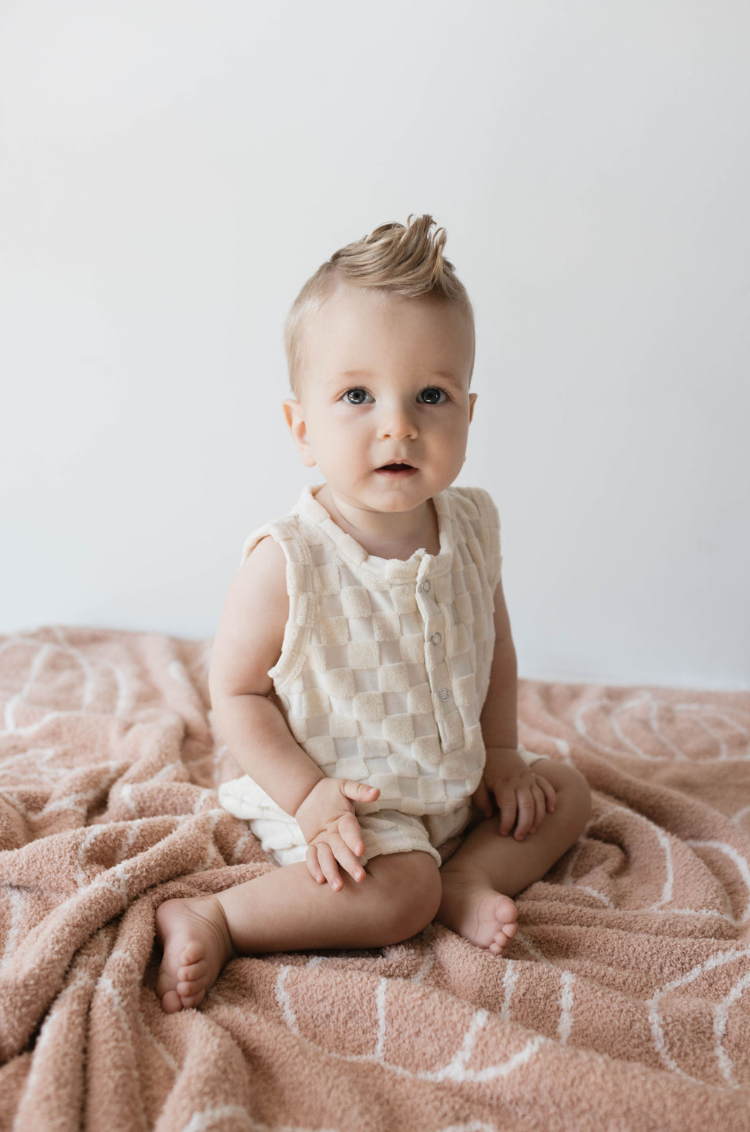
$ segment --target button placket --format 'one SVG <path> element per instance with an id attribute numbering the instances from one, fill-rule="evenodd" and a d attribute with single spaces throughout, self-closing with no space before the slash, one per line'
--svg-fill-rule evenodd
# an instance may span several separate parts
<path id="1" fill-rule="evenodd" d="M 425 627 L 425 647 L 428 672 L 432 673 L 440 666 L 444 664 L 445 655 L 442 618 L 438 616 L 433 616 Z"/>
<path id="2" fill-rule="evenodd" d="M 445 618 L 436 596 L 435 590 L 429 578 L 422 577 L 417 584 L 417 602 L 423 617 L 425 633 L 426 667 L 431 692 L 440 705 L 436 718 L 441 746 L 445 746 L 444 724 L 445 713 L 456 709 L 451 684 L 450 673 L 446 662 L 444 638 L 445 630 Z"/>
<path id="3" fill-rule="evenodd" d="M 425 661 L 428 681 L 433 700 L 433 710 L 438 731 L 440 747 L 446 753 L 460 745 L 459 738 L 456 734 L 456 718 L 461 719 L 461 713 L 455 699 L 450 668 L 446 655 L 446 616 L 446 612 L 437 599 L 437 589 L 433 581 L 423 575 L 417 578 L 416 593 L 417 603 L 424 623 Z"/>
<path id="4" fill-rule="evenodd" d="M 426 666 L 431 685 L 432 681 L 431 677 L 435 668 L 444 661 L 443 636 L 444 620 L 437 602 L 430 579 L 422 577 L 417 584 L 417 602 L 423 617 L 425 638 Z"/>

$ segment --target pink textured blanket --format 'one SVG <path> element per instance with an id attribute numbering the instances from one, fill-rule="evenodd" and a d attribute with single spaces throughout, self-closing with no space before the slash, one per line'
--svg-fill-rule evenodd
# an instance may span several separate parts
<path id="1" fill-rule="evenodd" d="M 156 636 L 55 627 L 0 640 L 0 1126 L 20 1132 L 93 1130 L 363 1132 L 538 1132 L 748 1130 L 750 1122 L 750 694 L 520 682 L 520 739 L 528 748 L 577 765 L 592 786 L 595 810 L 584 836 L 547 876 L 518 897 L 520 929 L 507 959 L 498 959 L 435 924 L 402 945 L 362 952 L 277 954 L 232 960 L 200 1009 L 165 1015 L 155 995 L 154 909 L 169 896 L 218 891 L 274 867 L 244 824 L 219 808 L 215 787 L 236 772 L 213 735 L 205 678 L 210 644 Z"/>

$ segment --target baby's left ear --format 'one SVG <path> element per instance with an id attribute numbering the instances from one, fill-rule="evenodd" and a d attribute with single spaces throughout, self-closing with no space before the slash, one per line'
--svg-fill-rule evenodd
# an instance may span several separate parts
<path id="1" fill-rule="evenodd" d="M 477 393 L 472 393 L 469 395 L 470 407 L 470 423 L 473 418 L 474 407 L 477 399 L 478 395 Z"/>

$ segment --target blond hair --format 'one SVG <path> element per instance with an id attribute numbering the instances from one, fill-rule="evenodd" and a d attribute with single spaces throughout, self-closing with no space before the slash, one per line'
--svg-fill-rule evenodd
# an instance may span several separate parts
<path id="1" fill-rule="evenodd" d="M 308 320 L 316 315 L 337 287 L 342 284 L 413 298 L 428 296 L 454 304 L 467 315 L 475 342 L 474 311 L 467 292 L 455 273 L 454 266 L 442 253 L 448 235 L 443 227 L 430 232 L 435 220 L 427 213 L 410 223 L 414 214 L 410 214 L 406 224 L 391 223 L 380 226 L 369 235 L 338 250 L 306 282 L 295 299 L 284 323 L 283 337 L 292 393 L 298 398 L 305 366 L 304 328 Z M 473 354 L 469 381 L 473 372 L 474 358 Z"/>

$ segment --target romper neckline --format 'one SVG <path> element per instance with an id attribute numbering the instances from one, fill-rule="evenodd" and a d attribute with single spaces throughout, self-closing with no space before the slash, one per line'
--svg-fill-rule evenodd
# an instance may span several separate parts
<path id="1" fill-rule="evenodd" d="M 323 535 L 333 543 L 341 556 L 359 569 L 386 579 L 387 581 L 410 580 L 428 573 L 432 576 L 441 574 L 450 569 L 453 551 L 453 521 L 446 489 L 432 497 L 438 523 L 439 551 L 437 555 L 428 554 L 424 548 L 419 548 L 406 560 L 370 555 L 360 543 L 336 524 L 325 507 L 317 501 L 313 492 L 319 490 L 324 484 L 308 485 L 303 488 L 300 498 L 292 511 L 304 520 L 317 526 Z"/>

